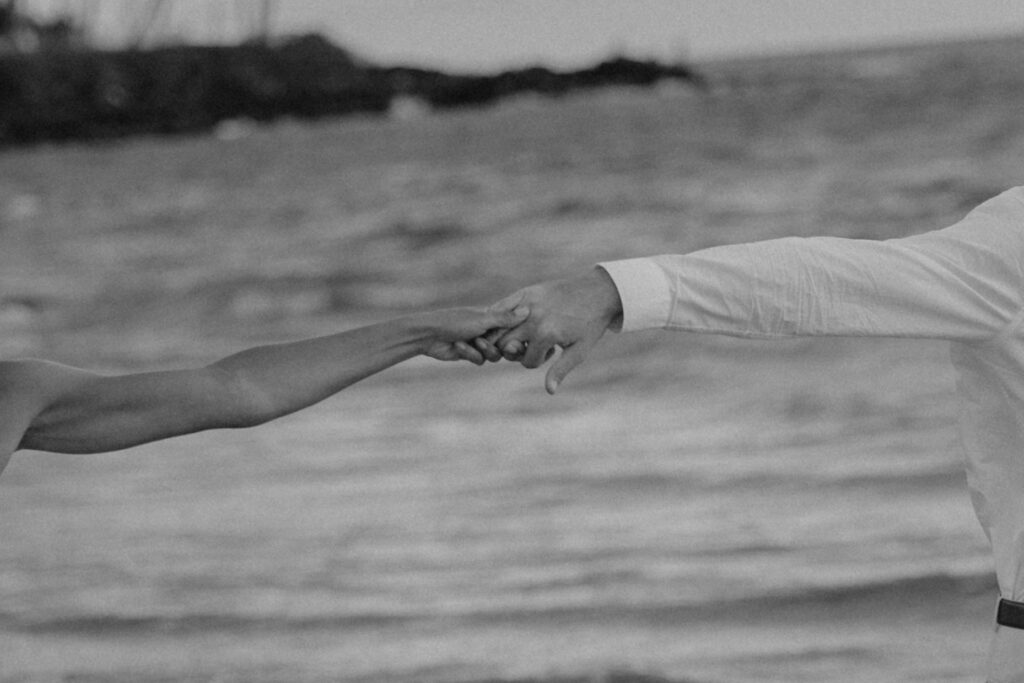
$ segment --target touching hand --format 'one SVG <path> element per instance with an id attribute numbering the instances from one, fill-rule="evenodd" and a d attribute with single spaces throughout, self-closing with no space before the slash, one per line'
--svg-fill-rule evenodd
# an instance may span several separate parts
<path id="1" fill-rule="evenodd" d="M 486 355 L 471 344 L 474 339 L 481 338 L 490 332 L 507 330 L 515 327 L 527 319 L 528 309 L 520 306 L 511 297 L 487 308 L 477 307 L 448 309 L 422 314 L 430 331 L 429 339 L 425 343 L 423 354 L 436 359 L 446 361 L 467 360 L 481 366 L 486 360 L 499 360 L 500 354 L 492 347 L 486 349 Z"/>
<path id="2" fill-rule="evenodd" d="M 570 372 L 582 362 L 615 318 L 621 315 L 622 306 L 615 284 L 603 269 L 597 268 L 579 277 L 543 283 L 520 290 L 494 306 L 505 308 L 510 306 L 529 309 L 529 316 L 520 324 L 506 331 L 498 329 L 474 342 L 475 350 L 488 360 L 495 352 L 490 347 L 496 347 L 506 359 L 519 361 L 526 368 L 537 368 L 553 356 L 557 347 L 562 348 L 562 353 L 545 375 L 545 389 L 552 395 Z"/>

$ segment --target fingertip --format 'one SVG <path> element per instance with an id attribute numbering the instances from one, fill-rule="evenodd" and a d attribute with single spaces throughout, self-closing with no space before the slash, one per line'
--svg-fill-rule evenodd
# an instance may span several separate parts
<path id="1" fill-rule="evenodd" d="M 549 395 L 555 395 L 560 385 L 563 378 L 559 376 L 557 369 L 553 366 L 547 371 L 545 378 L 545 389 Z"/>
<path id="2" fill-rule="evenodd" d="M 488 307 L 488 311 L 500 317 L 504 317 L 509 315 L 520 309 L 527 308 L 521 304 L 525 295 L 520 291 L 512 294 L 496 302 Z"/>
<path id="3" fill-rule="evenodd" d="M 480 351 L 487 361 L 494 362 L 501 360 L 502 356 L 498 349 L 486 340 L 482 338 L 478 338 L 474 340 L 474 345 L 478 351 Z"/>
<path id="4" fill-rule="evenodd" d="M 523 352 L 523 347 L 518 341 L 510 341 L 501 348 L 502 352 L 505 358 L 509 360 L 516 360 Z"/>
<path id="5" fill-rule="evenodd" d="M 483 356 L 477 351 L 464 342 L 455 342 L 455 347 L 461 357 L 477 365 L 482 365 L 484 361 Z"/>
<path id="6" fill-rule="evenodd" d="M 519 307 L 515 309 L 510 309 L 500 310 L 492 312 L 492 326 L 496 328 L 500 328 L 506 331 L 516 327 L 526 320 L 527 314 L 526 309 Z"/>

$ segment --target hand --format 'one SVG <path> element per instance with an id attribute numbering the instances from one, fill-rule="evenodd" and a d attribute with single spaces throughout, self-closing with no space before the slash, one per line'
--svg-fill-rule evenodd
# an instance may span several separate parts
<path id="1" fill-rule="evenodd" d="M 622 305 L 615 284 L 603 269 L 596 268 L 586 274 L 575 278 L 544 283 L 523 289 L 498 303 L 497 307 L 527 307 L 530 313 L 525 321 L 507 332 L 493 331 L 475 344 L 481 355 L 486 353 L 487 344 L 494 344 L 508 360 L 519 360 L 524 367 L 537 368 L 554 355 L 556 347 L 562 347 L 562 353 L 546 374 L 545 387 L 549 394 L 554 394 L 560 384 L 571 371 L 582 362 L 615 318 L 621 315 Z"/>
<path id="2" fill-rule="evenodd" d="M 481 366 L 485 360 L 485 353 L 470 345 L 469 341 L 483 337 L 489 332 L 497 330 L 503 331 L 516 326 L 526 320 L 529 309 L 517 305 L 518 301 L 510 298 L 486 308 L 456 308 L 422 314 L 430 331 L 429 337 L 424 346 L 422 354 L 442 361 L 467 360 Z M 486 350 L 486 360 L 498 360 L 501 356 L 491 347 Z"/>

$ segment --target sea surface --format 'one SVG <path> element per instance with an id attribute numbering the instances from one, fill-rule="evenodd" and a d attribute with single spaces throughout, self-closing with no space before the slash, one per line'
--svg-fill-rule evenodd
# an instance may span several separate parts
<path id="1" fill-rule="evenodd" d="M 209 432 L 102 456 L 18 453 L 0 480 L 0 681 L 430 682 L 647 683 L 981 681 L 996 595 L 987 543 L 971 510 L 957 443 L 952 371 L 942 342 L 838 338 L 766 342 L 647 332 L 609 336 L 552 398 L 543 393 L 542 373 L 503 363 L 480 368 L 415 358 L 308 410 L 252 430 Z M 582 271 L 597 261 L 790 235 L 827 234 L 879 240 L 953 224 L 977 203 L 1024 179 L 1024 42 L 1008 41 L 710 64 L 711 93 L 670 86 L 585 93 L 557 100 L 523 98 L 486 109 L 411 117 L 225 126 L 211 136 L 13 149 L 0 151 L 0 356 L 40 356 L 109 372 L 200 364 L 249 345 L 326 333 L 441 305 L 488 303 L 525 284 Z"/>

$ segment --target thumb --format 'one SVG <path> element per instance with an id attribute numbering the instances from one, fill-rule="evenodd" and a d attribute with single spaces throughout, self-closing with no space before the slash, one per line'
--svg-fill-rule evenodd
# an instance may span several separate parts
<path id="1" fill-rule="evenodd" d="M 497 328 L 506 329 L 514 328 L 526 320 L 529 314 L 529 308 L 525 306 L 516 306 L 515 308 L 509 309 L 492 309 L 488 311 L 491 319 L 489 329 Z"/>
<path id="2" fill-rule="evenodd" d="M 490 311 L 510 311 L 514 309 L 522 303 L 525 297 L 524 292 L 520 290 L 505 297 L 492 304 L 488 309 Z"/>
<path id="3" fill-rule="evenodd" d="M 548 369 L 545 380 L 545 389 L 550 395 L 554 395 L 562 382 L 568 374 L 585 360 L 589 347 L 580 342 L 564 348 L 560 356 Z"/>
<path id="4" fill-rule="evenodd" d="M 518 292 L 491 305 L 487 311 L 491 319 L 491 328 L 513 328 L 526 320 L 529 314 L 529 308 L 521 303 L 523 296 Z"/>

